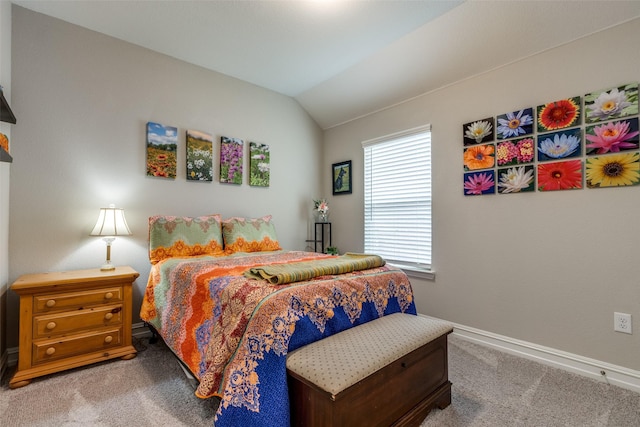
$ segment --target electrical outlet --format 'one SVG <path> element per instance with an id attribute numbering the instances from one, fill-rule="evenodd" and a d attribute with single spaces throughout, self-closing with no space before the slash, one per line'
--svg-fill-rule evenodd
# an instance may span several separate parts
<path id="1" fill-rule="evenodd" d="M 614 331 L 623 332 L 623 333 L 632 334 L 632 321 L 631 314 L 622 313 L 614 312 Z"/>

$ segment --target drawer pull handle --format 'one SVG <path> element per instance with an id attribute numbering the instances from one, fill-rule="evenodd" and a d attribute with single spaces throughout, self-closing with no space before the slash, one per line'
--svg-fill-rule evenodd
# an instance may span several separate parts
<path id="1" fill-rule="evenodd" d="M 105 299 L 109 299 L 113 298 L 113 293 L 109 292 L 105 294 Z"/>
<path id="2" fill-rule="evenodd" d="M 48 347 L 46 351 L 46 355 L 50 356 L 54 354 L 56 350 L 55 349 L 54 347 Z"/>
<path id="3" fill-rule="evenodd" d="M 55 306 L 56 302 L 54 299 L 51 299 L 46 302 L 46 307 L 51 308 Z"/>
<path id="4" fill-rule="evenodd" d="M 46 329 L 51 330 L 52 330 L 57 326 L 55 322 L 49 322 L 48 324 L 47 322 Z"/>
<path id="5" fill-rule="evenodd" d="M 401 366 L 402 368 L 406 368 L 407 366 L 406 362 L 401 362 Z"/>
<path id="6" fill-rule="evenodd" d="M 106 313 L 105 315 L 105 319 L 107 320 L 111 320 L 113 316 L 113 314 L 111 313 Z"/>
<path id="7" fill-rule="evenodd" d="M 104 342 L 108 344 L 112 342 L 113 338 L 112 336 L 106 336 L 104 340 Z"/>

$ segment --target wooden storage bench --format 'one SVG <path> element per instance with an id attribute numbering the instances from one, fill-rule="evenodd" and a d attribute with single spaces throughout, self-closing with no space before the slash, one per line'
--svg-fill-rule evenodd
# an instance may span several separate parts
<path id="1" fill-rule="evenodd" d="M 292 426 L 316 427 L 341 426 L 419 426 L 433 407 L 446 408 L 451 402 L 451 384 L 448 379 L 447 336 L 453 329 L 451 324 L 441 320 L 406 314 L 396 313 L 368 322 L 298 349 L 288 354 L 287 365 Z"/>

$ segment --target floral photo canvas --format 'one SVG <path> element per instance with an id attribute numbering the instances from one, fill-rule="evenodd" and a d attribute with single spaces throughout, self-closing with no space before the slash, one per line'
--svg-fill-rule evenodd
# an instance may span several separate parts
<path id="1" fill-rule="evenodd" d="M 574 157 L 581 156 L 582 152 L 582 137 L 580 128 L 575 128 L 562 131 L 545 134 L 537 136 L 537 141 L 538 161 L 556 160 Z"/>
<path id="2" fill-rule="evenodd" d="M 489 171 L 464 173 L 464 195 L 476 195 L 495 194 L 495 170 L 487 170 Z"/>
<path id="3" fill-rule="evenodd" d="M 498 169 L 497 173 L 498 179 L 497 187 L 500 194 L 506 194 L 524 192 L 531 192 L 535 190 L 534 173 L 534 165 L 529 165 L 527 166 L 516 166 L 508 168 Z"/>
<path id="4" fill-rule="evenodd" d="M 638 185 L 640 182 L 640 155 L 637 151 L 632 153 L 622 153 L 591 157 L 587 158 L 585 167 L 586 183 L 588 188 L 614 187 Z"/>
<path id="5" fill-rule="evenodd" d="M 240 139 L 236 138 L 225 137 L 221 137 L 220 162 L 220 182 L 241 185 L 243 177 L 243 153 L 244 141 Z"/>
<path id="6" fill-rule="evenodd" d="M 593 92 L 584 96 L 585 106 L 585 123 L 592 123 L 626 117 L 638 114 L 638 82 L 625 85 L 601 91 Z"/>
<path id="7" fill-rule="evenodd" d="M 580 96 L 552 102 L 537 107 L 537 128 L 538 132 L 547 132 L 572 127 L 580 124 L 580 109 L 581 101 Z"/>
<path id="8" fill-rule="evenodd" d="M 535 141 L 531 136 L 519 139 L 499 142 L 496 149 L 496 161 L 498 166 L 506 166 L 533 162 L 535 155 Z"/>
<path id="9" fill-rule="evenodd" d="M 495 137 L 494 117 L 484 119 L 475 121 L 463 125 L 463 140 L 465 146 L 469 145 L 480 144 L 480 143 L 493 141 Z"/>
<path id="10" fill-rule="evenodd" d="M 464 169 L 467 171 L 471 170 L 486 169 L 494 167 L 495 161 L 495 144 L 484 144 L 482 145 L 476 145 L 465 148 L 463 159 Z"/>
<path id="11" fill-rule="evenodd" d="M 639 148 L 639 143 L 638 118 L 632 118 L 632 119 L 608 122 L 599 125 L 587 126 L 585 130 L 585 146 L 587 155 L 612 153 L 624 151 L 635 150 Z"/>
<path id="12" fill-rule="evenodd" d="M 508 139 L 531 134 L 533 133 L 533 108 L 528 108 L 521 110 L 512 112 L 497 116 L 497 129 L 496 131 L 498 139 Z"/>
<path id="13" fill-rule="evenodd" d="M 268 187 L 270 179 L 270 156 L 269 145 L 255 142 L 250 142 L 250 185 L 253 186 Z"/>
<path id="14" fill-rule="evenodd" d="M 537 186 L 539 191 L 552 191 L 576 189 L 581 189 L 583 180 L 583 169 L 582 160 L 570 160 L 568 161 L 543 163 L 537 166 Z"/>
<path id="15" fill-rule="evenodd" d="M 193 130 L 186 130 L 186 158 L 187 180 L 204 181 L 213 181 L 213 140 L 211 134 Z"/>
<path id="16" fill-rule="evenodd" d="M 146 162 L 147 168 L 147 176 L 175 179 L 177 166 L 177 128 L 152 122 L 147 122 L 147 158 Z"/>

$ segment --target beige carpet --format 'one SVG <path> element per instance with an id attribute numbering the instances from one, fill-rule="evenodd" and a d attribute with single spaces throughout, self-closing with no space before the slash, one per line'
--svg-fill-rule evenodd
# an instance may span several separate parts
<path id="1" fill-rule="evenodd" d="M 13 390 L 8 389 L 8 378 L 3 379 L 0 391 L 0 427 L 40 426 L 102 426 L 106 427 L 127 426 L 213 426 L 214 402 L 198 399 L 193 393 L 193 386 L 185 376 L 172 354 L 161 344 L 149 345 L 146 339 L 135 343 L 140 352 L 136 358 L 128 361 L 117 360 L 36 379 L 28 386 Z M 631 427 L 640 426 L 640 394 L 591 380 L 474 344 L 450 335 L 450 378 L 453 384 L 452 405 L 444 410 L 433 410 L 420 427 L 505 426 L 602 426 Z"/>

